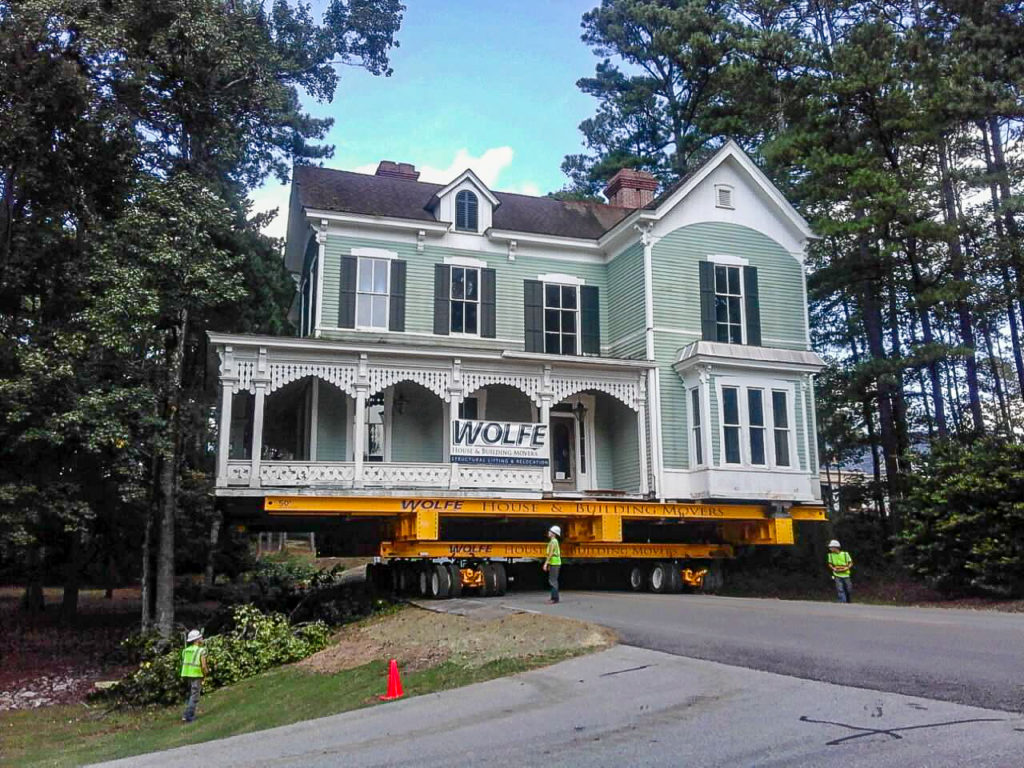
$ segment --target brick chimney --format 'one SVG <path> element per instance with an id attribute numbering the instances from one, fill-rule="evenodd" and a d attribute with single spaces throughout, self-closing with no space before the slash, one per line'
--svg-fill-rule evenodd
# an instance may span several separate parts
<path id="1" fill-rule="evenodd" d="M 398 163 L 386 160 L 381 160 L 374 175 L 416 181 L 420 174 L 416 170 L 414 165 L 407 163 Z"/>
<path id="2" fill-rule="evenodd" d="M 612 177 L 604 191 L 605 196 L 611 205 L 635 209 L 643 207 L 653 201 L 655 192 L 658 187 L 658 181 L 648 172 L 625 168 L 620 170 Z"/>

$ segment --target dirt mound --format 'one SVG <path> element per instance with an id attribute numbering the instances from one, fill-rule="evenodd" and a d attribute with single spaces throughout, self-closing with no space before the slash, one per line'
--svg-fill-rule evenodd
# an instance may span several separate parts
<path id="1" fill-rule="evenodd" d="M 375 618 L 349 626 L 336 635 L 334 645 L 298 663 L 299 667 L 327 674 L 360 666 L 374 660 L 397 659 L 401 667 L 410 671 L 428 668 L 450 659 L 466 666 L 479 666 L 498 659 L 533 656 L 556 651 L 605 647 L 616 643 L 615 635 L 607 629 L 583 622 L 533 614 L 513 613 L 489 621 L 407 607 L 396 614 Z"/>

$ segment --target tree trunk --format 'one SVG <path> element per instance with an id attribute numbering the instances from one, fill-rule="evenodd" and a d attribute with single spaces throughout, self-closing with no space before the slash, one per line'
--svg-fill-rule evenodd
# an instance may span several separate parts
<path id="1" fill-rule="evenodd" d="M 68 624 L 74 623 L 77 617 L 80 583 L 81 559 L 81 546 L 82 532 L 76 528 L 69 534 L 69 550 L 65 570 L 64 584 L 61 608 L 61 622 Z"/>
<path id="2" fill-rule="evenodd" d="M 1003 427 L 1007 435 L 1012 435 L 1010 414 L 998 366 L 999 361 L 996 354 L 992 339 L 991 329 L 987 321 L 980 324 L 988 355 L 991 373 L 999 407 Z"/>
<path id="3" fill-rule="evenodd" d="M 964 356 L 969 405 L 973 422 L 973 433 L 980 435 L 985 431 L 981 404 L 976 355 L 976 346 L 970 309 L 964 296 L 958 292 L 958 296 L 954 303 L 961 343 L 965 350 Z M 953 186 L 949 171 L 946 142 L 944 138 L 939 141 L 938 153 L 944 220 L 950 230 L 948 241 L 951 258 L 951 273 L 962 288 L 970 285 L 966 273 L 960 235 L 959 220 L 957 216 Z"/>
<path id="4" fill-rule="evenodd" d="M 904 390 L 904 378 L 903 373 L 905 369 L 903 361 L 902 344 L 899 330 L 900 322 L 896 287 L 892 286 L 889 293 L 889 327 L 892 355 L 893 361 L 900 361 L 900 369 L 898 375 L 893 374 L 895 379 L 892 397 L 895 435 L 898 453 L 901 457 L 905 455 L 909 445 L 906 402 Z"/>
<path id="5" fill-rule="evenodd" d="M 1022 318 L 1024 318 L 1024 256 L 1022 258 L 1020 234 L 1012 211 L 1001 204 L 1000 208 L 1009 238 L 1009 246 L 1016 276 L 1016 292 L 1018 309 Z M 997 116 L 992 116 L 988 118 L 993 156 L 993 165 L 1002 203 L 1011 198 L 1012 194 L 1003 147 L 1001 128 Z"/>
<path id="6" fill-rule="evenodd" d="M 927 368 L 928 368 L 936 429 L 940 437 L 945 437 L 948 430 L 944 398 L 942 389 L 941 368 L 932 348 L 935 342 L 929 308 L 921 305 L 919 299 L 925 287 L 917 260 L 917 238 L 908 238 L 905 245 L 910 267 L 916 306 L 924 343 L 929 349 Z"/>
<path id="7" fill-rule="evenodd" d="M 37 546 L 30 546 L 27 556 L 26 571 L 26 586 L 22 601 L 22 608 L 24 612 L 30 615 L 42 614 L 45 610 L 45 602 L 41 574 L 41 548 Z"/>
<path id="8" fill-rule="evenodd" d="M 168 372 L 165 415 L 166 432 L 157 442 L 159 461 L 157 484 L 159 538 L 156 568 L 156 602 L 155 629 L 165 641 L 169 639 L 174 628 L 175 532 L 175 518 L 177 506 L 177 477 L 180 449 L 182 387 L 184 372 L 184 355 L 188 329 L 188 310 L 179 312 L 178 325 L 168 339 Z"/>
<path id="9" fill-rule="evenodd" d="M 222 516 L 219 510 L 215 510 L 214 516 L 211 522 L 209 538 L 209 547 L 207 555 L 207 560 L 204 575 L 204 589 L 211 589 L 214 585 L 215 574 L 214 571 L 214 564 L 218 546 L 220 531 L 222 523 Z"/>
<path id="10" fill-rule="evenodd" d="M 152 568 L 153 509 L 148 509 L 146 518 L 144 532 L 144 538 L 142 550 L 141 597 L 141 632 L 149 632 L 152 628 L 153 621 L 152 578 Z"/>

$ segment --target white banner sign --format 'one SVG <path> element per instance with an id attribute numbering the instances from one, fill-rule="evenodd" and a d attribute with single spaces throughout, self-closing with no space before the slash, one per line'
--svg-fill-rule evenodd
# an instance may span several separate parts
<path id="1" fill-rule="evenodd" d="M 451 463 L 509 465 L 547 466 L 549 462 L 548 439 L 548 424 L 456 419 L 451 423 L 450 458 Z"/>

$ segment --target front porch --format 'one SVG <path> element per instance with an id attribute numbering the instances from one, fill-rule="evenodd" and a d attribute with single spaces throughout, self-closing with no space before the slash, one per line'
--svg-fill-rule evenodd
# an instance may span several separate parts
<path id="1" fill-rule="evenodd" d="M 223 496 L 258 496 L 279 492 L 307 494 L 426 492 L 432 494 L 643 498 L 650 490 L 645 377 L 647 362 L 596 358 L 561 358 L 527 353 L 408 348 L 368 349 L 318 340 L 210 334 L 220 358 L 220 410 L 216 493 Z M 452 419 L 485 420 L 548 425 L 550 466 L 452 461 L 449 451 Z"/>

